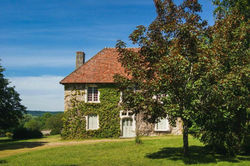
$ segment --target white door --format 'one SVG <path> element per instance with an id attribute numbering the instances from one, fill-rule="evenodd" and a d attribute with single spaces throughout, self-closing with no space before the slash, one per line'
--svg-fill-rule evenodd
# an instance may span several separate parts
<path id="1" fill-rule="evenodd" d="M 126 118 L 122 119 L 122 127 L 123 137 L 134 137 L 135 135 L 134 131 L 133 130 L 133 125 L 132 121 L 133 122 L 132 118 Z"/>

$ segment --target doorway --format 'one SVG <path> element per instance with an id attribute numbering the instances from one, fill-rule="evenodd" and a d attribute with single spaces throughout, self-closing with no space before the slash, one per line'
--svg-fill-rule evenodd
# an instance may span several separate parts
<path id="1" fill-rule="evenodd" d="M 131 118 L 123 118 L 122 121 L 122 136 L 125 137 L 134 137 L 135 135 L 135 133 L 133 125 L 133 119 Z"/>

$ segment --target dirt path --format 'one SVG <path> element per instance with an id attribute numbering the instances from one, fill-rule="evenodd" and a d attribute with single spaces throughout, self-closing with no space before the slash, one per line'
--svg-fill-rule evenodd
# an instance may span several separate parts
<path id="1" fill-rule="evenodd" d="M 89 140 L 77 141 L 61 142 L 53 142 L 45 144 L 44 146 L 65 146 L 79 144 L 91 144 L 95 143 L 110 142 L 117 142 L 130 141 L 134 139 L 101 139 L 99 140 Z"/>
<path id="2" fill-rule="evenodd" d="M 14 143 L 13 145 L 7 146 L 1 150 L 0 151 L 0 158 L 7 157 L 14 155 L 31 151 L 43 149 L 56 147 L 63 146 L 69 146 L 81 144 L 91 144 L 107 142 L 117 142 L 130 141 L 134 139 L 100 139 L 88 140 L 70 141 L 60 141 L 46 142 L 46 139 L 42 139 L 32 142 L 22 142 Z"/>

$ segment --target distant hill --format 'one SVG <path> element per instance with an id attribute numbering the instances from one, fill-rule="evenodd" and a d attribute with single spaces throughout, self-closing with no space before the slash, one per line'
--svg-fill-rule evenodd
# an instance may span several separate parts
<path id="1" fill-rule="evenodd" d="M 50 111 L 39 111 L 27 110 L 27 114 L 31 114 L 33 116 L 41 116 L 46 113 L 56 114 L 60 113 L 64 113 L 61 111 L 52 112 Z"/>

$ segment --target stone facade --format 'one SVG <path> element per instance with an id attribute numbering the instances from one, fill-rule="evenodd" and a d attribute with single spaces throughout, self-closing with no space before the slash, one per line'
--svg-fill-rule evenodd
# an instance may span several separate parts
<path id="1" fill-rule="evenodd" d="M 155 128 L 155 124 L 149 123 L 143 120 L 143 115 L 139 115 L 138 119 L 137 117 L 136 120 L 137 124 L 141 135 L 148 136 L 157 136 L 166 134 L 181 135 L 183 130 L 182 123 L 181 119 L 179 117 L 176 121 L 176 126 L 174 127 L 170 125 L 170 130 L 168 131 L 156 131 Z"/>
<path id="2" fill-rule="evenodd" d="M 149 123 L 144 121 L 143 119 L 143 115 L 140 115 L 140 114 L 135 117 L 136 116 L 127 117 L 125 118 L 129 118 L 133 119 L 133 123 L 138 127 L 138 131 L 139 131 L 141 135 L 150 136 L 155 136 L 165 134 L 171 134 L 178 135 L 182 134 L 182 122 L 180 118 L 177 119 L 176 123 L 176 127 L 174 127 L 170 126 L 170 129 L 167 131 L 156 131 L 155 128 L 155 124 Z M 89 86 L 93 86 L 93 85 L 98 87 L 98 84 L 65 84 L 64 90 L 65 88 L 64 97 L 64 103 L 65 111 L 67 111 L 69 109 L 74 107 L 76 102 L 82 101 L 86 102 L 87 100 L 87 87 Z M 121 131 L 122 129 L 123 131 L 122 124 L 122 116 L 120 115 L 121 123 L 120 121 Z M 117 107 L 119 107 L 119 103 L 117 103 Z M 133 131 L 135 132 L 135 125 Z M 117 112 L 117 114 L 121 114 L 118 112 Z M 122 135 L 122 131 L 121 132 L 121 137 Z"/>
<path id="3" fill-rule="evenodd" d="M 81 101 L 85 101 L 86 99 L 86 84 L 65 84 L 64 87 L 64 110 L 66 111 L 74 106 L 73 104 L 73 100 Z"/>
<path id="4" fill-rule="evenodd" d="M 175 127 L 171 127 L 172 129 L 171 130 L 171 134 L 176 135 L 181 135 L 183 132 L 183 124 L 181 118 L 177 118 L 176 122 L 176 126 Z"/>

